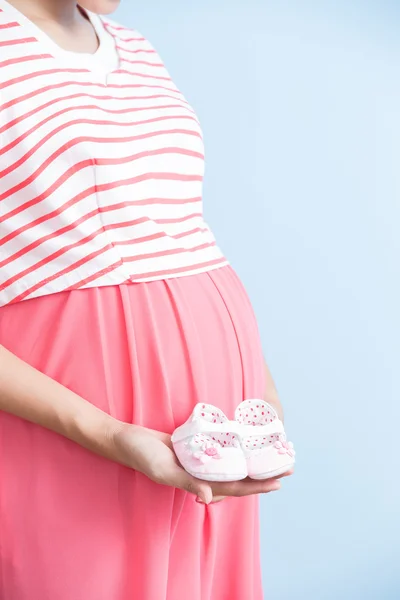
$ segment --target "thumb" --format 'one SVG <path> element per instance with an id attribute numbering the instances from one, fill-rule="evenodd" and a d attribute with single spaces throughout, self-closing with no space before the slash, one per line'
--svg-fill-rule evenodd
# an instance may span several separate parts
<path id="1" fill-rule="evenodd" d="M 208 504 L 212 501 L 213 497 L 213 492 L 211 487 L 209 483 L 196 478 L 187 473 L 185 470 L 178 467 L 179 471 L 176 476 L 176 481 L 175 486 L 197 496 L 202 503 Z"/>

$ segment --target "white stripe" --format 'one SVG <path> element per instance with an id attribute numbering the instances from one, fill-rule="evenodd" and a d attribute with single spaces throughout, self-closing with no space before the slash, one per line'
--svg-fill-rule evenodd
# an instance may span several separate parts
<path id="1" fill-rule="evenodd" d="M 36 42 L 1 47 L 0 92 L 2 100 L 0 162 L 0 220 L 0 261 L 8 261 L 0 270 L 0 284 L 12 280 L 0 293 L 0 306 L 14 301 L 62 291 L 68 288 L 121 284 L 127 281 L 139 281 L 182 276 L 214 269 L 227 264 L 202 216 L 202 193 L 204 169 L 204 147 L 201 127 L 193 109 L 172 81 L 157 52 L 144 52 L 155 48 L 139 32 L 108 28 L 119 48 L 120 70 L 108 74 L 106 86 L 103 74 L 96 70 L 79 73 L 79 60 L 57 52 L 40 32 Z M 21 26 L 0 30 L 0 41 L 32 37 L 36 27 L 21 19 Z M 52 57 L 8 64 L 4 61 L 22 58 L 34 52 L 43 56 L 53 52 Z M 8 14 L 0 12 L 0 24 L 15 20 L 16 10 Z M 27 249 L 21 257 L 14 255 Z M 0 0 L 1 8 L 8 5 Z"/>

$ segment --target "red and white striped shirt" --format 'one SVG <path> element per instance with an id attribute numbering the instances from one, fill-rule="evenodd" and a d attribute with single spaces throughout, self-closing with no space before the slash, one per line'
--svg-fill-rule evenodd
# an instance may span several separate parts
<path id="1" fill-rule="evenodd" d="M 4 0 L 0 0 L 0 306 L 60 291 L 176 277 L 208 271 L 228 264 L 203 218 L 202 189 L 204 170 L 204 149 L 201 129 L 194 111 L 174 84 L 155 49 L 138 31 L 120 27 L 112 21 L 89 14 L 100 40 L 99 56 L 107 51 L 107 43 L 118 53 L 119 65 L 111 65 L 108 73 L 85 60 L 85 56 L 63 50 L 35 25 Z"/>

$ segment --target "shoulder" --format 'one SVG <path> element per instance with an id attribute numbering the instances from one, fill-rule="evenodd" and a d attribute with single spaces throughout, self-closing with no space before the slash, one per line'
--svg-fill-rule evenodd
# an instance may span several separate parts
<path id="1" fill-rule="evenodd" d="M 138 67 L 140 64 L 142 69 L 146 67 L 150 70 L 145 75 L 152 74 L 170 81 L 171 85 L 177 89 L 175 84 L 172 79 L 170 72 L 155 46 L 138 29 L 125 27 L 118 23 L 107 17 L 100 17 L 106 31 L 113 36 L 119 54 L 126 64 L 130 64 Z"/>
<path id="2" fill-rule="evenodd" d="M 128 49 L 139 45 L 141 49 L 146 49 L 156 52 L 154 47 L 150 42 L 141 32 L 134 28 L 126 27 L 115 21 L 107 17 L 100 17 L 106 30 L 116 39 L 117 45 L 121 44 Z"/>
<path id="3" fill-rule="evenodd" d="M 106 29 L 110 30 L 116 37 L 126 37 L 126 35 L 131 35 L 137 33 L 135 29 L 133 28 L 126 27 L 110 18 L 105 16 L 101 16 L 100 18 L 104 25 Z"/>

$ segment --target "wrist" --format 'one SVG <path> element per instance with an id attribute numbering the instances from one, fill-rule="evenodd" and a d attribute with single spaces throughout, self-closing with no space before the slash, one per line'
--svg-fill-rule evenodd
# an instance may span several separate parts
<path id="1" fill-rule="evenodd" d="M 99 455 L 114 461 L 120 462 L 115 442 L 115 438 L 118 432 L 124 428 L 126 424 L 90 404 L 89 407 L 85 407 L 86 410 L 82 411 L 75 415 L 67 436 L 68 437 L 83 447 Z"/>

